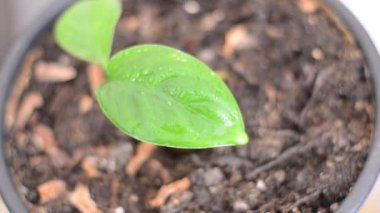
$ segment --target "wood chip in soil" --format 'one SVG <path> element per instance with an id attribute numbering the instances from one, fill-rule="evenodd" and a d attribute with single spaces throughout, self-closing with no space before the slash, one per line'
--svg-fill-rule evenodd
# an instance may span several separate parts
<path id="1" fill-rule="evenodd" d="M 71 192 L 69 196 L 69 200 L 72 204 L 73 205 L 83 213 L 98 213 L 102 212 L 101 210 L 97 208 L 96 202 L 92 199 L 90 194 L 89 189 L 86 185 L 80 184 L 78 184 L 75 188 L 73 192 Z"/>
<path id="2" fill-rule="evenodd" d="M 43 98 L 41 94 L 37 92 L 29 92 L 25 97 L 22 102 L 18 111 L 17 116 L 15 123 L 16 130 L 17 129 L 23 129 L 29 120 L 32 115 L 34 111 L 42 106 L 44 102 Z"/>
<path id="3" fill-rule="evenodd" d="M 52 200 L 56 199 L 66 193 L 67 187 L 65 182 L 61 180 L 51 180 L 42 184 L 37 187 L 37 190 L 39 194 L 39 202 L 42 204 L 44 204 Z"/>
<path id="4" fill-rule="evenodd" d="M 49 63 L 42 61 L 36 62 L 34 74 L 37 81 L 42 82 L 52 83 L 57 82 L 65 82 L 74 79 L 77 75 L 77 71 L 71 66 L 64 65 L 57 63 Z"/>
<path id="5" fill-rule="evenodd" d="M 157 146 L 152 144 L 148 143 L 141 142 L 138 146 L 135 154 L 131 159 L 127 165 L 125 169 L 126 173 L 127 174 L 132 177 L 135 176 L 135 175 L 140 168 L 151 156 L 157 148 Z"/>

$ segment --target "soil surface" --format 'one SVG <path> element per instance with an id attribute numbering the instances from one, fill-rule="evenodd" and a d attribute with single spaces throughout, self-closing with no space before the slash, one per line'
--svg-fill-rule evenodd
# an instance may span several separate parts
<path id="1" fill-rule="evenodd" d="M 131 45 L 142 43 L 160 43 L 179 48 L 198 57 L 210 66 L 225 80 L 237 99 L 242 111 L 251 142 L 246 146 L 184 151 L 164 148 L 154 149 L 151 158 L 138 169 L 134 178 L 126 174 L 125 167 L 136 152 L 139 142 L 121 133 L 105 117 L 92 97 L 88 77 L 86 73 L 87 64 L 64 53 L 56 44 L 50 32 L 44 36 L 36 49 L 30 52 L 24 66 L 23 76 L 18 85 L 19 97 L 15 101 L 19 105 L 13 119 L 12 112 L 7 113 L 16 123 L 10 127 L 7 137 L 7 154 L 13 177 L 21 195 L 30 209 L 36 212 L 249 212 L 331 212 L 337 209 L 350 190 L 362 169 L 371 145 L 372 131 L 374 124 L 374 108 L 370 78 L 364 69 L 362 55 L 342 26 L 331 19 L 321 6 L 307 0 L 250 0 L 228 1 L 131 0 L 125 2 L 124 16 L 118 25 L 114 51 L 120 50 Z M 152 205 L 152 200 L 162 186 L 180 180 L 163 203 Z M 44 79 L 45 73 L 55 69 L 67 74 L 63 79 Z"/>

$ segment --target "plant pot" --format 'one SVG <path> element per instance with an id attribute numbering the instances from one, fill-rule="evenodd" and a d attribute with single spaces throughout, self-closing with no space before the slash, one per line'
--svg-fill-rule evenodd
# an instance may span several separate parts
<path id="1" fill-rule="evenodd" d="M 22 62 L 30 49 L 35 45 L 41 34 L 51 27 L 54 20 L 65 8 L 73 2 L 73 0 L 64 0 L 56 3 L 37 21 L 29 31 L 17 40 L 8 54 L 1 69 L 0 86 L 0 133 L 1 137 L 0 156 L 0 191 L 7 205 L 11 212 L 28 212 L 16 190 L 10 176 L 10 172 L 5 159 L 4 150 L 5 120 L 6 104 L 15 82 L 19 75 Z M 365 202 L 380 172 L 380 158 L 376 157 L 380 155 L 380 126 L 376 124 L 374 139 L 371 152 L 367 160 L 365 167 L 362 171 L 360 176 L 352 190 L 343 203 L 339 210 L 341 212 L 357 212 Z M 379 90 L 380 80 L 380 59 L 376 50 L 370 39 L 361 25 L 355 18 L 342 4 L 335 0 L 324 0 L 327 4 L 342 20 L 348 27 L 354 35 L 358 43 L 362 50 L 367 67 L 372 74 L 376 103 L 380 100 L 380 94 Z M 380 110 L 376 109 L 376 122 L 380 117 Z"/>
<path id="2" fill-rule="evenodd" d="M 9 6 L 7 1 L 0 1 L 0 21 L 0 27 L 5 30 L 3 30 L 0 35 L 0 61 L 1 61 L 4 55 L 4 52 L 7 46 L 7 43 L 5 42 L 9 41 L 11 29 L 9 25 L 9 21 L 7 24 L 6 20 L 8 20 L 5 18 L 9 16 L 7 9 L 9 10 Z"/>
<path id="3" fill-rule="evenodd" d="M 52 26 L 54 19 L 66 8 L 74 1 L 70 0 L 60 1 L 51 6 L 40 18 L 34 21 L 34 26 L 29 29 L 17 39 L 10 49 L 3 61 L 1 69 L 1 80 L 0 84 L 1 102 L 1 115 L 0 134 L 3 139 L 5 129 L 5 113 L 7 100 L 12 90 L 12 86 L 18 77 L 21 66 L 21 62 L 30 48 L 34 46 L 39 36 L 47 29 Z M 28 212 L 26 207 L 22 200 L 21 200 L 10 176 L 9 169 L 6 162 L 4 154 L 4 142 L 2 138 L 1 141 L 0 151 L 1 159 L 0 174 L 1 178 L 1 194 L 10 212 Z"/>

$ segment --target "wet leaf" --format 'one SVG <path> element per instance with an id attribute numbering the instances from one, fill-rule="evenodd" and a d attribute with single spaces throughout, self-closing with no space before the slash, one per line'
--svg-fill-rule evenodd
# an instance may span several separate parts
<path id="1" fill-rule="evenodd" d="M 58 20 L 55 27 L 55 37 L 61 47 L 71 54 L 83 60 L 100 63 L 104 68 L 109 60 L 111 50 L 115 27 L 118 20 L 121 14 L 121 4 L 120 0 L 82 0 L 77 2 L 67 9 Z"/>
<path id="2" fill-rule="evenodd" d="M 233 96 L 228 88 L 220 78 L 214 74 L 211 69 L 194 57 L 178 50 L 160 45 L 139 45 L 123 51 L 115 55 L 110 61 L 107 69 L 108 81 L 97 90 L 97 97 L 104 113 L 121 130 L 134 138 L 163 146 L 182 148 L 203 148 L 220 146 L 245 144 L 249 140 L 245 132 L 243 121 L 239 108 Z"/>

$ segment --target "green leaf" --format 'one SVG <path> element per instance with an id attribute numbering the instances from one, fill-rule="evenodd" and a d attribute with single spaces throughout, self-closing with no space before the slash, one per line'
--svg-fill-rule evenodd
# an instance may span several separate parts
<path id="1" fill-rule="evenodd" d="M 96 62 L 106 68 L 110 55 L 115 27 L 118 20 L 121 14 L 121 4 L 120 0 L 80 0 L 67 9 L 58 20 L 55 26 L 54 33 L 57 41 L 61 47 L 71 54 L 85 61 Z"/>
<path id="2" fill-rule="evenodd" d="M 243 121 L 239 108 L 232 94 L 224 83 L 211 69 L 194 57 L 178 50 L 160 45 L 139 45 L 120 52 L 111 59 L 108 66 L 108 82 L 97 89 L 97 98 L 104 113 L 116 126 L 129 135 L 137 139 L 163 146 L 181 148 L 204 148 L 220 146 L 245 144 L 249 141 L 245 132 Z"/>

